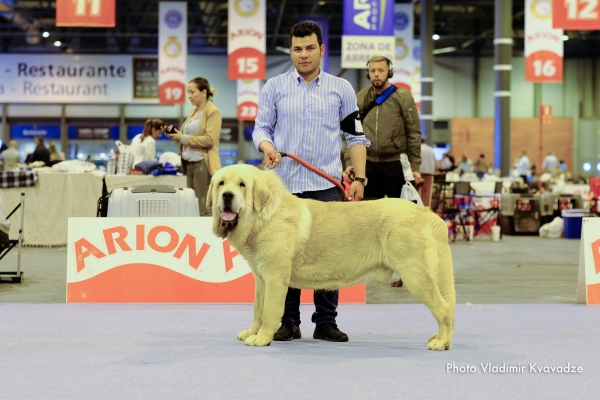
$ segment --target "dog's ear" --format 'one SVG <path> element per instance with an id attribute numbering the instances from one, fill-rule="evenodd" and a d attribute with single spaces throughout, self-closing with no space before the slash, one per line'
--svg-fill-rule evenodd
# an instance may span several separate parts
<path id="1" fill-rule="evenodd" d="M 254 177 L 253 198 L 253 206 L 256 211 L 260 211 L 264 206 L 268 202 L 272 195 L 271 191 L 263 179 L 255 178 Z"/>
<path id="2" fill-rule="evenodd" d="M 212 180 L 211 180 L 207 191 L 206 204 L 207 209 L 212 209 L 212 203 L 213 205 L 212 198 Z"/>

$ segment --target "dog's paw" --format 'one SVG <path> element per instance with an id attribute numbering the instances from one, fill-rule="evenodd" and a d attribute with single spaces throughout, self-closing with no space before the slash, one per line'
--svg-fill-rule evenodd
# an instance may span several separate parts
<path id="1" fill-rule="evenodd" d="M 438 337 L 438 333 L 434 334 L 428 339 L 428 342 L 430 342 Z"/>
<path id="2" fill-rule="evenodd" d="M 244 341 L 253 334 L 249 331 L 251 330 L 243 330 L 245 331 L 241 331 L 237 336 L 238 340 Z"/>
<path id="3" fill-rule="evenodd" d="M 269 346 L 272 340 L 272 338 L 262 336 L 258 335 L 250 335 L 245 341 L 245 345 L 250 346 Z"/>
<path id="4" fill-rule="evenodd" d="M 452 344 L 445 340 L 440 340 L 432 337 L 429 342 L 428 345 L 428 349 L 431 350 L 449 350 Z M 434 337 L 436 336 L 438 335 L 434 335 Z"/>

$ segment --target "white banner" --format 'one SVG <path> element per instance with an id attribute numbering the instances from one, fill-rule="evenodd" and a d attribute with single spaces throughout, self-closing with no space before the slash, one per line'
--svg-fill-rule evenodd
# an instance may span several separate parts
<path id="1" fill-rule="evenodd" d="M 366 69 L 368 60 L 374 55 L 380 55 L 386 57 L 391 60 L 395 60 L 395 38 L 392 36 L 356 36 L 342 35 L 342 68 L 353 69 Z"/>
<path id="2" fill-rule="evenodd" d="M 237 80 L 237 119 L 243 121 L 254 121 L 256 118 L 259 100 L 259 95 L 261 87 L 261 81 L 257 79 L 253 80 Z"/>
<path id="3" fill-rule="evenodd" d="M 266 0 L 228 0 L 228 79 L 232 80 L 245 79 L 266 79 Z"/>
<path id="4" fill-rule="evenodd" d="M 186 92 L 187 78 L 186 74 L 187 58 L 187 2 L 159 2 L 159 100 L 160 104 L 183 104 L 186 100 Z"/>
<path id="5" fill-rule="evenodd" d="M 0 103 L 125 103 L 132 102 L 132 57 L 127 55 L 46 55 L 3 54 L 0 58 Z"/>
<path id="6" fill-rule="evenodd" d="M 400 87 L 412 92 L 413 83 L 412 78 L 414 67 L 414 60 L 412 55 L 414 35 L 413 30 L 414 21 L 413 6 L 412 2 L 411 3 L 395 4 L 394 32 L 395 38 L 395 57 L 393 60 L 393 65 L 394 75 L 390 80 L 395 86 Z"/>
<path id="7" fill-rule="evenodd" d="M 411 56 L 413 60 L 413 69 L 411 74 L 412 94 L 420 115 L 421 105 L 421 43 L 420 39 L 415 39 L 413 42 L 413 50 Z"/>
<path id="8" fill-rule="evenodd" d="M 527 0 L 525 7 L 525 54 L 526 62 L 525 67 L 526 81 L 542 83 L 547 82 L 562 82 L 563 70 L 563 66 L 564 44 L 562 39 L 563 33 L 563 29 L 553 29 L 552 18 L 552 2 L 543 0 Z"/>

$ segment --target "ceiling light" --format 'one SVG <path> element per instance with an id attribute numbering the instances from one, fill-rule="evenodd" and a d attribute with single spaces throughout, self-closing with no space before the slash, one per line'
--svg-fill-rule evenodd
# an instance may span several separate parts
<path id="1" fill-rule="evenodd" d="M 50 36 L 49 32 L 45 31 L 45 33 L 44 31 L 42 35 L 45 39 L 46 38 Z"/>
<path id="2" fill-rule="evenodd" d="M 290 50 L 291 49 L 280 46 L 276 46 L 275 49 L 281 52 L 288 54 L 290 54 Z"/>
<path id="3" fill-rule="evenodd" d="M 569 39 L 568 35 L 562 35 L 562 40 L 565 41 L 569 40 Z"/>
<path id="4" fill-rule="evenodd" d="M 431 52 L 435 55 L 438 54 L 453 52 L 457 50 L 456 47 L 446 47 L 444 48 L 436 49 Z"/>
<path id="5" fill-rule="evenodd" d="M 435 35 L 432 35 L 432 39 L 435 40 L 439 40 L 440 38 L 441 37 L 437 34 L 433 34 Z"/>
<path id="6" fill-rule="evenodd" d="M 325 5 L 327 3 L 324 1 L 319 1 L 318 5 L 319 4 L 321 6 Z"/>
<path id="7" fill-rule="evenodd" d="M 600 170 L 600 163 L 598 163 L 596 167 L 599 172 Z"/>
<path id="8" fill-rule="evenodd" d="M 54 46 L 59 47 L 60 47 L 62 43 L 61 42 L 57 40 L 57 41 L 54 42 Z"/>
<path id="9" fill-rule="evenodd" d="M 585 162 L 582 167 L 585 172 L 586 170 L 586 172 L 591 170 L 591 164 L 589 162 Z"/>

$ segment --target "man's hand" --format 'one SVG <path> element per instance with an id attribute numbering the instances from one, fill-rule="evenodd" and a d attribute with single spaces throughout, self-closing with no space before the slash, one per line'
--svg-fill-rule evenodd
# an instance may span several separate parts
<path id="1" fill-rule="evenodd" d="M 363 199 L 364 193 L 364 186 L 361 182 L 357 181 L 353 181 L 350 188 L 350 192 L 348 196 L 348 200 L 350 200 L 354 202 L 357 202 Z"/>
<path id="2" fill-rule="evenodd" d="M 346 168 L 346 169 L 343 173 L 343 177 L 353 180 L 353 178 L 355 174 L 354 167 L 350 166 Z"/>
<path id="3" fill-rule="evenodd" d="M 282 158 L 280 154 L 276 150 L 270 142 L 262 141 L 259 146 L 260 150 L 264 153 L 263 163 L 265 166 L 269 166 L 269 170 L 274 168 L 281 163 Z"/>
<path id="4" fill-rule="evenodd" d="M 180 143 L 182 135 L 182 132 L 175 128 L 174 127 L 174 131 L 177 133 L 170 134 L 165 132 L 165 135 L 170 138 L 170 139 L 175 141 L 178 143 Z"/>
<path id="5" fill-rule="evenodd" d="M 424 182 L 424 180 L 421 176 L 420 172 L 413 172 L 413 176 L 415 180 L 415 187 L 419 186 L 420 185 Z"/>

